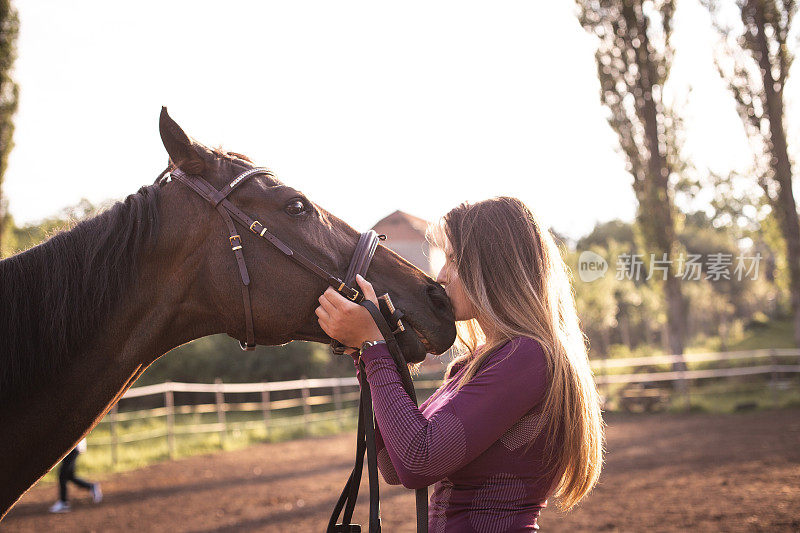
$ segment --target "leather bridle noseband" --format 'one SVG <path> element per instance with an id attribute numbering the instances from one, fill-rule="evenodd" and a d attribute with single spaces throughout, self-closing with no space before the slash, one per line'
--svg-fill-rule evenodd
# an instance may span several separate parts
<path id="1" fill-rule="evenodd" d="M 242 283 L 242 295 L 245 313 L 246 339 L 238 341 L 243 350 L 254 350 L 256 346 L 249 286 L 250 279 L 244 258 L 242 240 L 233 221 L 238 222 L 256 235 L 268 241 L 284 254 L 326 282 L 346 298 L 365 307 L 379 328 L 398 369 L 405 390 L 416 405 L 416 396 L 406 360 L 396 338 L 409 339 L 412 335 L 415 342 L 419 342 L 414 331 L 405 327 L 402 321 L 403 313 L 394 307 L 388 293 L 379 297 L 379 307 L 365 298 L 362 292 L 355 288 L 356 274 L 366 275 L 379 241 L 387 238 L 371 230 L 361 234 L 344 280 L 334 276 L 300 253 L 294 250 L 269 231 L 263 223 L 248 216 L 229 200 L 228 196 L 251 177 L 258 175 L 273 175 L 267 168 L 256 167 L 240 173 L 220 191 L 200 176 L 186 173 L 179 168 L 169 170 L 169 175 L 194 191 L 211 204 L 221 216 L 229 232 L 229 242 L 237 263 Z M 361 388 L 355 465 L 331 516 L 327 531 L 331 533 L 354 533 L 362 531 L 360 526 L 350 523 L 358 495 L 365 452 L 367 457 L 370 492 L 369 533 L 381 533 L 375 426 L 371 396 L 364 363 L 358 356 Z M 417 532 L 427 533 L 427 488 L 416 489 L 417 517 Z M 341 354 L 348 348 L 334 340 L 330 343 L 335 354 Z M 342 523 L 336 523 L 343 510 Z"/>

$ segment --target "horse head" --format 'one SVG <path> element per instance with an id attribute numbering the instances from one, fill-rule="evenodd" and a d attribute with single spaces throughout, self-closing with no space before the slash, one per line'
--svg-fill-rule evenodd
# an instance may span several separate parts
<path id="1" fill-rule="evenodd" d="M 237 259 L 228 244 L 231 236 L 225 220 L 212 205 L 184 184 L 172 180 L 162 184 L 161 197 L 162 220 L 169 220 L 169 226 L 158 238 L 170 241 L 169 276 L 186 295 L 183 300 L 189 314 L 206 323 L 203 334 L 223 332 L 239 339 L 245 339 L 247 318 L 242 293 L 243 284 Z M 241 249 L 249 276 L 249 291 L 256 343 L 267 345 L 281 344 L 294 340 L 331 341 L 319 326 L 314 312 L 320 295 L 328 286 L 324 280 L 300 266 L 284 253 L 245 227 L 237 227 Z M 343 279 L 359 237 L 359 232 L 311 200 L 302 192 L 281 182 L 269 172 L 252 176 L 233 190 L 227 199 L 291 248 L 328 272 Z M 449 348 L 455 337 L 454 317 L 450 303 L 442 287 L 420 270 L 381 244 L 377 250 L 367 275 L 379 295 L 387 291 L 397 306 L 403 310 L 407 322 L 417 333 L 425 349 L 405 357 L 412 362 L 423 360 L 426 351 L 439 354 Z M 217 190 L 222 190 L 238 176 L 255 166 L 246 156 L 207 147 L 189 137 L 163 108 L 160 119 L 160 134 L 170 159 L 170 169 L 201 177 Z"/>

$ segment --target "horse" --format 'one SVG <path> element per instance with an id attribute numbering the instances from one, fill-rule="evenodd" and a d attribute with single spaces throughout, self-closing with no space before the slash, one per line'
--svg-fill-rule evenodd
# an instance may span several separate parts
<path id="1" fill-rule="evenodd" d="M 242 340 L 246 335 L 239 268 L 228 244 L 230 234 L 223 220 L 206 201 L 180 181 L 162 178 L 102 212 L 26 251 L 0 261 L 0 520 L 27 490 L 69 452 L 99 422 L 151 363 L 171 350 L 194 339 L 221 332 Z M 241 228 L 240 241 L 251 276 L 249 285 L 255 342 L 264 345 L 281 345 L 296 339 L 326 343 L 332 341 L 319 326 L 314 311 L 327 283 L 245 228 Z M 244 212 L 263 221 L 273 234 L 329 272 L 344 275 L 360 233 L 270 173 L 260 173 L 240 185 L 228 198 Z M 437 354 L 448 349 L 456 337 L 452 307 L 441 285 L 381 244 L 374 255 L 369 276 L 379 294 L 389 292 L 427 351 Z M 218 190 L 255 165 L 244 155 L 209 148 L 190 138 L 162 107 L 159 123 L 160 136 L 169 157 L 169 169 L 203 177 Z M 113 180 L 114 168 L 103 171 Z"/>

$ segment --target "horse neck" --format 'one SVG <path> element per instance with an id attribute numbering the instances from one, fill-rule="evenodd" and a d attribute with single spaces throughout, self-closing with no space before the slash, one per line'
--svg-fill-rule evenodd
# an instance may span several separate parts
<path id="1" fill-rule="evenodd" d="M 0 454 L 3 463 L 13 468 L 0 468 L 0 519 L 17 498 L 51 468 L 82 438 L 90 431 L 150 364 L 161 355 L 180 344 L 208 333 L 201 317 L 186 312 L 186 288 L 177 283 L 165 291 L 161 279 L 164 269 L 154 258 L 163 257 L 157 249 L 137 258 L 139 267 L 126 292 L 108 314 L 103 331 L 86 331 L 89 338 L 82 349 L 66 354 L 54 372 L 34 376 L 24 388 L 2 398 L 0 402 Z M 18 275 L 42 269 L 42 250 L 34 250 L 0 263 L 0 285 L 5 313 L 26 309 L 22 299 L 36 297 L 21 290 L 11 302 L 7 285 L 22 280 Z M 41 294 L 49 294 L 47 284 L 68 282 L 56 276 L 49 279 L 45 275 L 40 281 Z M 45 321 L 32 329 L 44 335 L 58 335 L 59 331 L 45 331 L 52 321 Z"/>

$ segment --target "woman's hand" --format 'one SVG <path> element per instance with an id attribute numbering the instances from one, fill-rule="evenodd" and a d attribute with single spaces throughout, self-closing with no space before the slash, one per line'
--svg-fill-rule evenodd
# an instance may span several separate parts
<path id="1" fill-rule="evenodd" d="M 346 346 L 358 349 L 366 341 L 385 340 L 369 312 L 364 307 L 349 300 L 337 292 L 330 286 L 319 298 L 320 305 L 315 311 L 320 325 L 327 335 Z M 372 285 L 358 274 L 356 280 L 365 298 L 371 301 L 378 307 L 378 301 Z"/>

